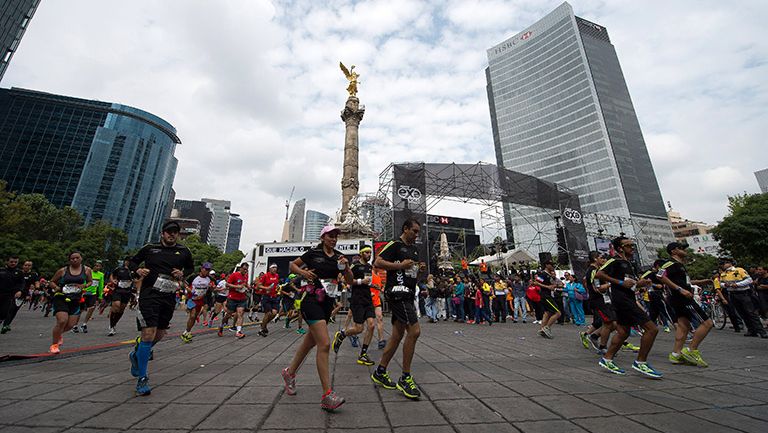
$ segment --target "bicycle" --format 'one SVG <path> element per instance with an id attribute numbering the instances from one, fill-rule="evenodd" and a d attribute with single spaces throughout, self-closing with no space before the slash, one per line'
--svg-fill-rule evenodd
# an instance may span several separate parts
<path id="1" fill-rule="evenodd" d="M 715 292 L 703 292 L 701 300 L 701 307 L 714 322 L 714 326 L 718 329 L 724 329 L 727 323 L 727 315 L 720 299 Z"/>

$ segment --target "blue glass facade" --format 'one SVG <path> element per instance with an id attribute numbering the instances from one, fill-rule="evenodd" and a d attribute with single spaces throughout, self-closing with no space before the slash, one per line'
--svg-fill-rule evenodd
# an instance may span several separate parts
<path id="1" fill-rule="evenodd" d="M 83 215 L 87 223 L 102 219 L 126 231 L 131 249 L 156 238 L 160 230 L 170 195 L 177 164 L 174 154 L 176 144 L 180 144 L 174 128 L 162 119 L 144 111 L 122 105 L 66 97 L 19 89 L 0 89 L 0 177 L 8 182 L 8 189 L 22 193 L 42 193 L 57 206 L 71 205 Z"/>

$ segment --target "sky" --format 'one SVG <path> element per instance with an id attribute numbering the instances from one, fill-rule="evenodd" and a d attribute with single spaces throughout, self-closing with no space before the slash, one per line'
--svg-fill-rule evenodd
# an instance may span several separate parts
<path id="1" fill-rule="evenodd" d="M 529 26 L 563 2 L 545 0 L 371 1 L 149 0 L 43 0 L 2 82 L 2 87 L 18 87 L 133 106 L 158 115 L 175 126 L 182 141 L 175 151 L 179 161 L 174 187 L 178 199 L 210 197 L 229 200 L 244 221 L 241 249 L 280 237 L 285 215 L 284 203 L 295 185 L 294 199 L 307 198 L 307 208 L 333 215 L 340 209 L 344 127 L 339 115 L 347 96 L 347 83 L 338 65 L 340 60 L 361 74 L 358 96 L 367 109 L 360 127 L 360 192 L 377 192 L 379 175 L 391 162 L 414 161 L 471 163 L 495 161 L 484 73 L 487 62 L 486 50 Z M 617 51 L 664 199 L 687 218 L 716 224 L 726 213 L 727 195 L 759 192 L 753 172 L 768 167 L 764 141 L 768 117 L 768 2 L 585 0 L 572 0 L 576 15 L 605 26 Z M 434 213 L 480 219 L 480 207 L 441 203 Z"/>

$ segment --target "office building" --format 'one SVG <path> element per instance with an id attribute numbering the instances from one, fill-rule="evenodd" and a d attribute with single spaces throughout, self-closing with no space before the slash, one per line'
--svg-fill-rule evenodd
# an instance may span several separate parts
<path id="1" fill-rule="evenodd" d="M 225 249 L 225 253 L 233 252 L 239 250 L 240 246 L 241 233 L 242 229 L 243 222 L 238 214 L 231 214 L 229 224 L 226 245 Z"/>
<path id="2" fill-rule="evenodd" d="M 668 210 L 668 217 L 675 239 L 680 242 L 685 242 L 687 238 L 694 236 L 703 235 L 710 233 L 714 226 L 698 221 L 694 221 L 683 218 L 679 212 L 672 209 Z"/>
<path id="3" fill-rule="evenodd" d="M 202 198 L 201 201 L 205 203 L 213 214 L 212 220 L 208 236 L 207 243 L 218 248 L 222 251 L 226 251 L 226 244 L 229 231 L 230 212 L 231 202 L 227 200 L 222 200 L 207 198 Z"/>
<path id="4" fill-rule="evenodd" d="M 303 240 L 304 219 L 306 207 L 306 199 L 300 199 L 294 203 L 289 220 L 287 242 L 298 242 Z"/>
<path id="5" fill-rule="evenodd" d="M 617 235 L 621 232 L 637 239 L 642 262 L 647 264 L 657 255 L 655 250 L 673 239 L 660 191 L 617 55 L 605 27 L 576 16 L 568 3 L 564 3 L 547 16 L 508 39 L 488 49 L 487 88 L 495 149 L 499 166 L 558 184 L 578 193 L 585 220 L 592 214 L 616 215 L 614 226 L 601 227 L 605 232 Z M 554 217 L 542 210 L 505 204 L 504 208 L 516 245 L 534 252 L 550 251 L 557 246 Z"/>
<path id="6" fill-rule="evenodd" d="M 768 168 L 754 172 L 756 177 L 761 193 L 768 193 Z"/>
<path id="7" fill-rule="evenodd" d="M 211 225 L 213 218 L 213 213 L 209 208 L 207 204 L 201 201 L 176 199 L 174 203 L 174 210 L 171 217 L 176 218 L 193 219 L 199 221 L 200 228 L 199 233 L 202 242 L 206 242 L 207 244 Z"/>
<path id="8" fill-rule="evenodd" d="M 105 220 L 126 232 L 130 249 L 158 239 L 178 164 L 174 154 L 176 145 L 181 143 L 174 127 L 164 120 L 150 113 L 124 105 L 69 97 L 14 88 L 0 90 L 0 178 L 8 182 L 8 190 L 20 193 L 41 193 L 57 207 L 72 206 L 82 214 L 86 224 L 99 220 Z"/>
<path id="9" fill-rule="evenodd" d="M 304 241 L 318 241 L 319 239 L 322 228 L 327 225 L 330 220 L 329 216 L 320 212 L 312 210 L 307 210 L 306 214 L 304 230 Z"/>
<path id="10" fill-rule="evenodd" d="M 6 71 L 13 56 L 18 49 L 21 40 L 38 6 L 40 0 L 3 0 L 0 4 L 0 82 Z"/>

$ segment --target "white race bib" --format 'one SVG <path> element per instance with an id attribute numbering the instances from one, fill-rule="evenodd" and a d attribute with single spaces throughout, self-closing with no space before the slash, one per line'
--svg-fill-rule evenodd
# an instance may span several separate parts
<path id="1" fill-rule="evenodd" d="M 68 294 L 73 294 L 80 293 L 82 290 L 79 286 L 71 284 L 67 284 L 69 285 L 65 285 L 62 289 L 63 293 Z"/>
<path id="2" fill-rule="evenodd" d="M 337 296 L 339 291 L 338 286 L 338 284 L 336 280 L 332 280 L 325 279 L 321 280 L 321 281 L 325 290 L 327 295 L 333 297 Z"/>
<path id="3" fill-rule="evenodd" d="M 172 280 L 170 276 L 160 274 L 157 278 L 153 286 L 153 288 L 161 292 L 166 293 L 172 293 L 176 291 L 179 287 L 178 282 Z"/>
<path id="4" fill-rule="evenodd" d="M 132 285 L 132 281 L 130 280 L 126 280 L 122 281 L 118 281 L 118 287 L 121 288 L 130 288 Z"/>
<path id="5" fill-rule="evenodd" d="M 417 264 L 412 265 L 410 268 L 405 270 L 405 275 L 408 277 L 413 278 L 417 278 L 419 269 L 419 265 Z"/>

